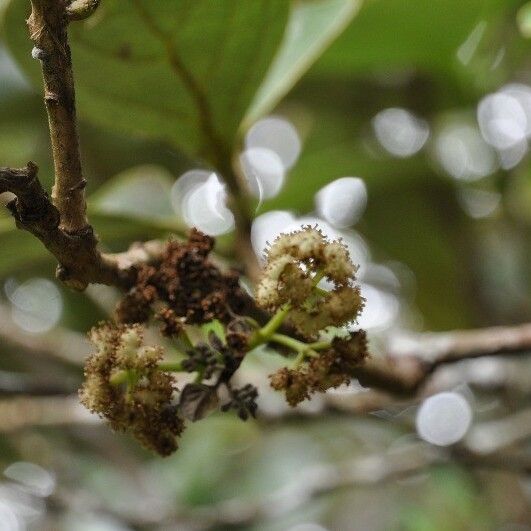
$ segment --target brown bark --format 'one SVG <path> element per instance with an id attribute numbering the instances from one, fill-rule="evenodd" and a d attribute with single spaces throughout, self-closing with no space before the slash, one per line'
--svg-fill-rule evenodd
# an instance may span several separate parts
<path id="1" fill-rule="evenodd" d="M 60 215 L 60 227 L 64 232 L 73 234 L 86 232 L 88 225 L 84 192 L 86 182 L 83 177 L 79 149 L 75 104 L 75 94 L 70 49 L 68 44 L 66 3 L 62 0 L 32 0 L 32 12 L 28 20 L 30 36 L 35 46 L 34 55 L 41 61 L 44 86 L 44 99 L 48 117 L 55 172 L 55 182 L 52 193 L 52 200 Z"/>

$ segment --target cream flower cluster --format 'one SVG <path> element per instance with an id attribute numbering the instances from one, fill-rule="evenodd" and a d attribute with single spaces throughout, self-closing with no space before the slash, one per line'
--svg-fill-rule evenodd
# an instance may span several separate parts
<path id="1" fill-rule="evenodd" d="M 261 280 L 257 287 L 256 300 L 259 306 L 272 312 L 284 307 L 289 309 L 287 320 L 302 335 L 309 338 L 316 336 L 318 332 L 329 326 L 342 326 L 356 319 L 363 306 L 363 300 L 358 287 L 354 285 L 357 267 L 351 262 L 347 247 L 339 240 L 329 241 L 318 228 L 308 226 L 299 231 L 280 235 L 266 252 L 266 263 Z M 320 290 L 317 285 L 321 278 L 325 278 L 333 284 L 333 288 L 329 291 Z"/>

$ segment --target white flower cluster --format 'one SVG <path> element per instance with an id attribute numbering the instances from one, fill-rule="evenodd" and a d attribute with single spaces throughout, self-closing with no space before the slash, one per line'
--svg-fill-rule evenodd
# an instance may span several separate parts
<path id="1" fill-rule="evenodd" d="M 299 231 L 280 235 L 266 252 L 266 263 L 261 280 L 257 287 L 256 299 L 259 306 L 270 311 L 275 311 L 284 306 L 289 304 L 288 322 L 296 328 L 300 334 L 306 337 L 313 337 L 328 326 L 341 326 L 356 319 L 364 305 L 359 289 L 354 283 L 357 268 L 351 261 L 347 248 L 340 240 L 330 241 L 316 228 L 308 226 Z M 329 291 L 320 290 L 317 285 L 321 278 L 325 278 L 333 284 L 333 289 Z"/>

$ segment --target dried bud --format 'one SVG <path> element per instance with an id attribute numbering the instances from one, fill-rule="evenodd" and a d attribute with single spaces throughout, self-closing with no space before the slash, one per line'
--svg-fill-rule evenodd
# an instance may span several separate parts
<path id="1" fill-rule="evenodd" d="M 343 372 L 348 373 L 364 363 L 369 356 L 366 332 L 360 329 L 354 332 L 350 332 L 347 337 L 337 337 L 332 340 L 332 349 L 337 355 L 336 361 L 338 369 Z"/>
<path id="2" fill-rule="evenodd" d="M 251 416 L 255 419 L 258 406 L 256 402 L 258 395 L 258 391 L 255 386 L 248 384 L 239 389 L 231 389 L 231 398 L 229 402 L 225 403 L 222 407 L 222 411 L 228 411 L 232 409 L 236 411 L 238 416 L 241 420 L 246 421 Z"/>
<path id="3" fill-rule="evenodd" d="M 197 383 L 192 383 L 185 386 L 181 394 L 179 405 L 179 411 L 183 417 L 195 422 L 205 417 L 216 409 L 219 404 L 216 388 L 205 384 Z"/>
<path id="4" fill-rule="evenodd" d="M 208 379 L 212 377 L 217 370 L 222 370 L 224 366 L 220 354 L 210 345 L 206 343 L 200 343 L 186 352 L 188 358 L 182 361 L 181 364 L 184 370 L 188 372 L 201 372 L 204 379 Z"/>
<path id="5" fill-rule="evenodd" d="M 245 353 L 248 347 L 249 341 L 252 331 L 248 323 L 242 319 L 234 319 L 227 325 L 226 336 L 227 345 L 234 351 L 238 353 Z"/>
<path id="6" fill-rule="evenodd" d="M 115 309 L 115 317 L 118 322 L 125 324 L 145 323 L 149 320 L 151 313 L 151 305 L 155 299 L 156 291 L 153 287 L 146 287 L 143 289 L 134 289 L 124 296 Z"/>
<path id="7" fill-rule="evenodd" d="M 183 331 L 184 327 L 184 319 L 176 315 L 174 311 L 168 308 L 159 311 L 156 316 L 157 319 L 162 322 L 160 329 L 162 334 L 167 337 L 176 337 Z"/>
<path id="8" fill-rule="evenodd" d="M 233 271 L 223 272 L 208 259 L 215 240 L 193 229 L 187 242 L 169 242 L 159 264 L 139 266 L 136 284 L 124 298 L 116 310 L 116 317 L 119 322 L 146 322 L 151 315 L 153 306 L 163 307 L 187 324 L 201 324 L 217 319 L 225 323 L 231 319 L 234 312 L 238 312 L 245 305 L 246 297 L 239 285 L 239 275 Z M 173 332 L 173 325 L 163 318 L 163 333 Z"/>
<path id="9" fill-rule="evenodd" d="M 293 369 L 282 368 L 270 376 L 270 384 L 272 388 L 278 391 L 282 390 L 285 392 L 286 400 L 292 407 L 310 397 L 309 381 L 305 372 Z"/>

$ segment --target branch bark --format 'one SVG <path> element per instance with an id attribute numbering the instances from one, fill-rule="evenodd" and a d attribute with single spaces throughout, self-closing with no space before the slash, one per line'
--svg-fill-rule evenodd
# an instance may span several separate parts
<path id="1" fill-rule="evenodd" d="M 160 242 L 147 242 L 143 244 L 134 244 L 128 252 L 114 255 L 99 253 L 97 238 L 91 226 L 87 225 L 82 231 L 71 233 L 60 227 L 60 212 L 52 203 L 39 181 L 37 174 L 39 168 L 30 161 L 25 168 L 16 169 L 8 168 L 0 168 L 0 193 L 9 192 L 15 194 L 16 198 L 7 205 L 15 219 L 17 227 L 27 231 L 37 237 L 58 261 L 57 277 L 70 287 L 81 291 L 91 283 L 107 284 L 126 289 L 133 284 L 136 278 L 136 263 L 158 260 L 165 246 Z"/>
<path id="2" fill-rule="evenodd" d="M 531 351 L 531 323 L 510 327 L 494 327 L 476 330 L 420 335 L 414 346 L 409 346 L 408 350 L 380 358 L 372 358 L 363 366 L 356 369 L 352 374 L 363 386 L 379 389 L 398 396 L 407 397 L 414 396 L 427 381 L 436 369 L 445 364 L 492 355 L 521 354 Z"/>
<path id="3" fill-rule="evenodd" d="M 87 218 L 84 190 L 86 182 L 83 177 L 79 149 L 75 104 L 75 94 L 70 49 L 68 44 L 67 27 L 69 20 L 79 19 L 91 13 L 97 6 L 98 2 L 82 0 L 69 5 L 63 0 L 32 0 L 32 12 L 27 22 L 31 38 L 35 46 L 31 55 L 41 61 L 44 87 L 44 99 L 48 117 L 55 173 L 51 202 L 37 177 L 38 166 L 31 162 L 23 169 L 0 168 L 0 193 L 11 192 L 17 197 L 8 206 L 16 221 L 17 226 L 34 234 L 59 261 L 57 277 L 73 289 L 82 290 L 90 283 L 99 283 L 128 288 L 135 280 L 135 271 L 133 267 L 123 267 L 120 261 L 99 252 L 97 238 Z"/>
<path id="4" fill-rule="evenodd" d="M 70 234 L 86 234 L 88 225 L 86 214 L 86 205 L 84 193 L 86 182 L 83 177 L 79 149 L 75 104 L 75 93 L 70 50 L 68 42 L 67 31 L 68 17 L 66 11 L 66 2 L 62 0 L 32 0 L 32 12 L 27 22 L 31 38 L 35 46 L 33 55 L 41 61 L 44 86 L 44 99 L 47 112 L 55 171 L 55 182 L 52 193 L 52 200 L 60 215 L 60 226 L 63 231 Z"/>

